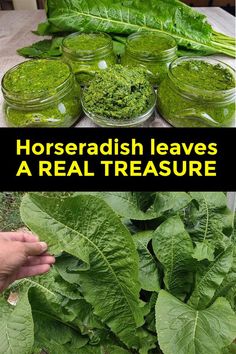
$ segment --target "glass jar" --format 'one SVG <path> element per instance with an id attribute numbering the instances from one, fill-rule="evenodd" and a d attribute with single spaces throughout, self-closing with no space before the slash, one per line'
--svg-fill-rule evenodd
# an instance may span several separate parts
<path id="1" fill-rule="evenodd" d="M 147 71 L 150 81 L 154 86 L 158 86 L 162 81 L 165 77 L 168 71 L 169 66 L 172 61 L 177 58 L 177 46 L 176 42 L 173 37 L 166 34 L 159 33 L 153 32 L 138 32 L 129 36 L 127 40 L 125 53 L 121 60 L 122 65 L 129 66 L 142 66 Z"/>
<path id="2" fill-rule="evenodd" d="M 97 124 L 101 126 L 120 127 L 126 127 L 137 126 L 143 123 L 148 119 L 151 118 L 156 106 L 156 92 L 148 80 L 143 69 L 137 67 L 133 68 L 125 67 L 121 65 L 115 65 L 113 67 L 98 73 L 92 82 L 83 91 L 81 102 L 85 114 Z"/>
<path id="3" fill-rule="evenodd" d="M 151 96 L 150 97 L 150 101 L 146 111 L 136 116 L 127 118 L 123 117 L 118 118 L 120 119 L 111 118 L 104 116 L 102 116 L 88 110 L 82 96 L 82 102 L 83 110 L 87 117 L 93 121 L 96 124 L 101 127 L 109 127 L 118 128 L 125 127 L 123 128 L 134 127 L 140 127 L 145 126 L 144 123 L 145 123 L 152 118 L 156 107 L 156 94 L 154 88 Z"/>
<path id="4" fill-rule="evenodd" d="M 80 98 L 81 90 L 75 79 L 70 67 L 65 63 L 56 59 L 42 59 L 23 62 L 9 70 L 2 79 L 2 90 L 5 101 L 3 107 L 5 120 L 8 126 L 13 127 L 70 127 L 77 121 L 82 112 Z"/>
<path id="5" fill-rule="evenodd" d="M 75 75 L 77 80 L 81 85 L 85 85 L 89 83 L 94 76 L 97 71 L 106 69 L 112 65 L 116 64 L 116 57 L 113 51 L 113 45 L 112 38 L 108 35 L 104 33 L 75 33 L 68 36 L 63 40 L 62 46 L 63 56 L 63 60 L 68 63 L 71 67 Z"/>
<path id="6" fill-rule="evenodd" d="M 168 76 L 161 84 L 158 91 L 158 98 L 157 103 L 160 114 L 172 125 L 176 127 L 226 127 L 235 126 L 235 71 L 229 66 L 215 59 L 202 57 L 183 58 L 178 59 L 171 64 Z M 193 80 L 192 73 L 176 71 L 176 68 L 186 62 L 191 68 L 194 63 L 200 63 L 200 66 L 197 64 L 195 70 L 202 68 L 196 72 L 197 81 Z M 227 89 L 221 89 L 222 83 L 219 78 L 220 70 L 223 70 L 221 75 L 226 75 L 226 79 L 230 80 L 232 88 Z M 201 62 L 211 66 L 211 75 L 207 78 L 204 70 L 208 66 L 201 67 Z M 214 75 L 212 70 L 217 69 L 215 74 L 218 79 L 216 87 L 214 84 Z"/>

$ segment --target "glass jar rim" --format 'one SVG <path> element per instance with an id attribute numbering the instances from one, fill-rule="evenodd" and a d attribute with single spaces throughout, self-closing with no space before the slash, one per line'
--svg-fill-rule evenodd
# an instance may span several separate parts
<path id="1" fill-rule="evenodd" d="M 139 31 L 132 34 L 127 38 L 126 47 L 127 52 L 133 56 L 134 56 L 146 61 L 161 60 L 159 61 L 165 60 L 172 59 L 176 56 L 177 50 L 177 44 L 174 38 L 170 35 L 166 33 L 155 31 Z M 153 54 L 150 50 L 150 52 L 148 56 L 145 54 L 136 50 L 132 50 L 132 44 L 134 40 L 138 38 L 143 36 L 144 35 L 149 35 L 156 36 L 156 38 L 163 38 L 169 41 L 170 45 L 170 48 L 162 50 L 157 54 Z"/>
<path id="2" fill-rule="evenodd" d="M 4 82 L 7 76 L 17 69 L 22 65 L 23 65 L 27 62 L 35 62 L 38 60 L 47 62 L 48 61 L 60 61 L 60 59 L 55 59 L 40 59 L 25 61 L 18 64 L 13 67 L 6 72 L 2 79 L 1 84 L 2 91 L 4 98 L 8 104 L 12 104 L 18 106 L 24 106 L 29 107 L 37 105 L 43 105 L 54 102 L 55 100 L 63 98 L 68 92 L 71 88 L 73 78 L 74 78 L 71 67 L 67 63 L 61 62 L 64 65 L 69 69 L 69 73 L 67 77 L 60 85 L 56 86 L 48 91 L 40 91 L 36 94 L 32 96 L 32 93 L 22 95 L 22 93 L 11 92 L 10 90 L 6 88 Z"/>
<path id="3" fill-rule="evenodd" d="M 82 32 L 76 32 L 69 35 L 63 39 L 62 44 L 62 49 L 64 53 L 81 58 L 89 59 L 104 52 L 105 51 L 112 49 L 112 39 L 110 35 L 106 33 L 100 32 L 86 32 L 88 33 Z M 83 50 L 85 49 L 79 50 L 74 50 L 70 48 L 66 45 L 66 41 L 71 38 L 83 35 L 87 35 L 101 36 L 107 39 L 108 41 L 106 45 L 100 47 L 95 50 Z"/>
<path id="4" fill-rule="evenodd" d="M 235 70 L 229 65 L 217 59 L 213 58 L 205 57 L 193 56 L 191 57 L 184 57 L 178 58 L 171 63 L 168 72 L 168 76 L 173 84 L 182 90 L 185 96 L 190 97 L 196 97 L 200 96 L 202 99 L 203 95 L 207 100 L 208 96 L 211 100 L 213 96 L 214 97 L 213 101 L 220 100 L 227 100 L 232 101 L 235 97 L 236 91 L 235 87 L 230 89 L 224 90 L 214 90 L 202 89 L 198 86 L 195 86 L 192 84 L 183 83 L 174 73 L 173 69 L 181 63 L 188 61 L 203 61 L 208 63 L 217 65 L 218 64 L 222 66 L 223 68 L 227 68 L 235 79 Z"/>

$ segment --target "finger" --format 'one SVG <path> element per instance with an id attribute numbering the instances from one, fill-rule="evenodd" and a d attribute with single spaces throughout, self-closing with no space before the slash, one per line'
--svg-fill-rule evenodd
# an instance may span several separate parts
<path id="1" fill-rule="evenodd" d="M 22 267 L 16 275 L 16 280 L 21 279 L 27 277 L 29 277 L 39 275 L 46 273 L 51 269 L 50 265 L 46 264 L 44 264 L 42 265 L 29 266 Z"/>
<path id="2" fill-rule="evenodd" d="M 55 257 L 51 256 L 46 256 L 42 255 L 44 256 L 34 256 L 28 257 L 28 259 L 26 263 L 25 262 L 25 266 L 32 266 L 36 265 L 47 264 L 51 265 L 55 263 Z"/>
<path id="3" fill-rule="evenodd" d="M 34 235 L 33 234 L 21 231 L 17 232 L 4 232 L 0 233 L 0 237 L 2 237 L 6 240 L 12 241 L 25 242 L 38 242 L 39 240 L 38 236 Z"/>
<path id="4" fill-rule="evenodd" d="M 29 256 L 37 256 L 41 255 L 45 252 L 46 252 L 48 247 L 46 243 L 44 242 L 36 242 L 32 243 L 24 243 L 24 250 L 26 255 Z"/>

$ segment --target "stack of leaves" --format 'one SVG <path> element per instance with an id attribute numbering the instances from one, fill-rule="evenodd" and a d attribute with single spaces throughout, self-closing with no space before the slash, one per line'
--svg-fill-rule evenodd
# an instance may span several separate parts
<path id="1" fill-rule="evenodd" d="M 73 32 L 105 32 L 114 35 L 114 48 L 117 53 L 121 53 L 124 49 L 124 37 L 132 33 L 139 31 L 150 31 L 169 34 L 175 38 L 180 50 L 180 55 L 204 55 L 220 53 L 235 57 L 235 39 L 220 33 L 216 32 L 208 22 L 206 17 L 202 14 L 178 0 L 147 0 L 149 1 L 135 0 L 114 1 L 108 0 L 47 0 L 47 22 L 40 24 L 36 33 L 40 35 L 60 35 Z M 55 40 L 49 49 L 50 44 L 45 41 L 45 50 L 42 55 L 42 42 L 39 46 L 34 44 L 33 48 L 25 48 L 19 51 L 20 54 L 33 57 L 44 56 L 58 56 L 59 52 L 57 46 L 59 40 Z"/>
<path id="2" fill-rule="evenodd" d="M 0 298 L 0 354 L 39 354 L 43 350 L 50 354 L 124 354 L 128 353 L 153 354 L 226 354 L 235 353 L 236 323 L 236 251 L 233 221 L 235 216 L 227 209 L 225 193 L 133 193 L 77 193 L 71 196 L 37 194 L 33 193 L 23 196 L 21 208 L 22 219 L 27 226 L 49 244 L 50 250 L 57 258 L 56 265 L 50 273 L 44 276 L 20 281 L 13 286 L 19 297 L 17 305 L 12 307 L 7 301 L 8 292 Z"/>

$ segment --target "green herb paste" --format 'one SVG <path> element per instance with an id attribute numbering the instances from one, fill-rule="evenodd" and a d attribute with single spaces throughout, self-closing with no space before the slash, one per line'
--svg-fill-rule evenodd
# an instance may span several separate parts
<path id="1" fill-rule="evenodd" d="M 234 125 L 235 113 L 234 92 L 228 91 L 234 89 L 235 85 L 235 78 L 230 70 L 220 64 L 214 64 L 201 60 L 188 60 L 180 63 L 172 68 L 169 76 L 160 85 L 158 93 L 158 108 L 162 116 L 174 126 L 179 127 L 225 127 Z"/>
<path id="2" fill-rule="evenodd" d="M 127 68 L 120 65 L 115 65 L 115 66 L 107 70 L 99 72 L 89 86 L 84 90 L 83 99 L 84 106 L 88 112 L 104 117 L 114 119 L 130 119 L 141 115 L 149 109 L 152 103 L 153 97 L 153 90 L 147 78 L 144 70 L 140 68 Z"/>
<path id="3" fill-rule="evenodd" d="M 190 61 L 185 61 L 178 65 L 172 68 L 172 72 L 174 76 L 178 78 L 182 83 L 202 89 L 214 91 L 215 90 L 227 90 L 231 89 L 235 87 L 235 79 L 231 73 L 228 69 L 219 64 L 214 65 L 203 61 L 197 60 L 192 60 Z"/>
<path id="4" fill-rule="evenodd" d="M 116 57 L 113 51 L 113 46 L 111 37 L 109 35 L 101 33 L 92 33 L 88 34 L 84 33 L 74 34 L 67 36 L 64 41 L 62 46 L 63 54 L 63 60 L 68 63 L 71 67 L 75 75 L 78 82 L 82 85 L 86 85 L 92 80 L 94 76 L 98 71 L 106 69 L 116 63 Z"/>
<path id="5" fill-rule="evenodd" d="M 122 59 L 122 64 L 129 67 L 138 66 L 143 67 L 146 71 L 148 75 L 150 81 L 154 86 L 158 86 L 163 80 L 166 76 L 170 64 L 173 60 L 177 58 L 177 46 L 175 40 L 170 36 L 165 34 L 140 32 L 141 33 L 135 33 L 130 36 L 127 41 L 126 50 L 125 54 Z"/>
<path id="6" fill-rule="evenodd" d="M 30 60 L 32 61 L 27 61 L 17 66 L 15 70 L 9 71 L 5 76 L 3 84 L 6 90 L 14 94 L 19 94 L 23 97 L 24 96 L 36 97 L 44 93 L 50 94 L 48 93 L 54 94 L 56 88 L 62 84 L 63 84 L 70 74 L 70 70 L 69 67 L 59 60 Z"/>
<path id="7" fill-rule="evenodd" d="M 46 60 L 42 59 L 22 63 L 8 72 L 3 79 L 3 91 L 5 99 L 4 109 L 7 125 L 13 127 L 68 127 L 74 124 L 82 112 L 80 97 L 80 88 L 72 75 L 69 66 L 58 60 Z"/>
<path id="8" fill-rule="evenodd" d="M 19 110 L 10 106 L 6 104 L 4 105 L 5 117 L 8 126 L 13 127 L 69 127 L 73 125 L 77 120 L 81 114 L 82 110 L 80 102 L 80 98 L 78 92 L 74 92 L 61 99 L 57 104 L 53 104 L 43 108 L 37 108 L 29 110 L 25 109 Z"/>
<path id="9" fill-rule="evenodd" d="M 159 35 L 155 33 L 142 33 L 139 35 L 133 36 L 133 39 L 131 35 L 132 40 L 128 40 L 128 42 L 129 50 L 133 53 L 139 56 L 152 57 L 159 57 L 162 52 L 170 49 L 177 46 L 173 38 L 172 37 Z"/>
<path id="10" fill-rule="evenodd" d="M 68 48 L 75 52 L 80 52 L 85 51 L 89 52 L 99 50 L 97 49 L 103 48 L 109 45 L 111 41 L 110 38 L 102 34 L 91 34 L 81 33 L 83 34 L 73 35 L 69 36 L 64 40 L 63 45 Z"/>

